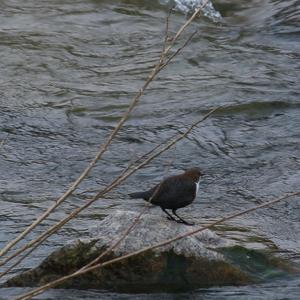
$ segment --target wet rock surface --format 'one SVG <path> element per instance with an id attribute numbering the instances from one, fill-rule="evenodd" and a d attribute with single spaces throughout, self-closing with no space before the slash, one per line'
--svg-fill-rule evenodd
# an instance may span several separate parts
<path id="1" fill-rule="evenodd" d="M 149 288 L 156 290 L 180 289 L 184 288 L 216 284 L 243 283 L 249 281 L 248 276 L 235 267 L 227 263 L 222 255 L 213 249 L 226 246 L 227 242 L 209 230 L 205 231 L 194 236 L 188 237 L 174 243 L 125 260 L 87 274 L 66 283 L 63 287 L 90 288 L 101 288 L 121 290 L 145 290 Z M 90 230 L 90 238 L 80 239 L 72 242 L 51 254 L 41 265 L 34 269 L 26 272 L 8 281 L 7 285 L 25 286 L 40 285 L 76 270 L 92 260 L 116 242 L 139 214 L 127 211 L 117 211 L 113 215 L 106 217 Z M 158 243 L 164 240 L 192 230 L 191 227 L 169 221 L 159 216 L 151 214 L 145 214 L 135 228 L 116 250 L 107 256 L 105 260 L 115 257 Z"/>
<path id="2" fill-rule="evenodd" d="M 257 280 L 250 273 L 239 268 L 229 257 L 235 255 L 229 249 L 235 249 L 233 243 L 220 237 L 210 230 L 206 230 L 193 236 L 185 238 L 166 246 L 152 250 L 107 266 L 68 281 L 60 286 L 66 288 L 83 288 L 106 289 L 124 292 L 167 291 L 178 291 L 215 285 L 244 284 Z M 105 218 L 90 230 L 90 237 L 73 241 L 54 252 L 37 267 L 7 281 L 4 286 L 34 286 L 41 285 L 77 270 L 92 260 L 115 243 L 139 214 L 135 212 L 123 211 L 116 211 L 116 213 Z M 192 230 L 193 227 L 175 223 L 153 214 L 144 214 L 135 228 L 116 250 L 105 256 L 106 260 L 158 243 L 164 240 Z M 247 259 L 247 249 L 238 249 L 239 255 Z M 225 257 L 221 252 L 226 253 Z"/>
<path id="3" fill-rule="evenodd" d="M 174 237 L 194 230 L 196 226 L 189 226 L 171 221 L 167 220 L 164 214 L 157 214 L 157 211 L 151 211 L 144 214 L 138 224 L 125 240 L 120 245 L 115 251 L 117 255 L 123 254 L 138 250 Z M 222 256 L 212 249 L 223 247 L 230 245 L 228 240 L 223 239 L 210 230 L 206 230 L 197 234 L 178 241 L 162 248 L 155 249 L 155 252 L 159 253 L 171 250 L 178 255 L 182 255 L 186 257 L 206 257 L 210 259 L 222 259 Z M 111 245 L 121 237 L 124 232 L 132 223 L 138 217 L 139 213 L 132 211 L 125 211 L 119 210 L 107 217 L 90 229 L 90 238 L 99 238 L 95 247 L 105 247 Z"/>

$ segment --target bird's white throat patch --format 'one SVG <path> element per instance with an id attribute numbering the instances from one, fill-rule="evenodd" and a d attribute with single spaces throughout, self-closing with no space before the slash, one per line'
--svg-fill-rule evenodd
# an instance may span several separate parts
<path id="1" fill-rule="evenodd" d="M 198 193 L 200 180 L 194 184 L 196 184 L 196 197 Z"/>

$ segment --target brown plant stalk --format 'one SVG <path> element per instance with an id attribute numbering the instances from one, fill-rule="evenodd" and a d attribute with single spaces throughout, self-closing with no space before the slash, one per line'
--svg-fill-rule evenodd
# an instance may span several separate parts
<path id="1" fill-rule="evenodd" d="M 19 250 L 1 262 L 0 261 L 0 265 L 2 265 L 9 261 L 10 260 L 14 257 L 18 255 L 24 251 L 26 249 L 27 249 L 36 243 L 36 240 L 33 241 L 24 246 Z M 45 234 L 42 238 L 41 236 L 38 238 L 40 242 L 45 240 Z M 161 55 L 160 59 L 160 63 L 162 64 L 158 64 L 157 66 L 159 69 L 159 65 L 163 64 L 163 60 Z M 56 231 L 53 231 L 53 228 L 50 228 L 50 230 L 45 233 L 53 232 L 50 235 Z M 19 262 L 23 260 L 29 254 L 26 254 Z M 7 271 L 1 274 L 0 277 L 7 273 Z M 60 224 L 64 224 L 67 222 L 64 222 Z M 152 77 L 148 79 L 149 80 L 151 80 Z M 159 72 L 159 70 L 156 71 Z M 101 194 L 100 198 L 102 196 Z M 181 31 L 182 33 L 182 28 Z M 178 34 L 177 37 L 179 36 Z M 174 40 L 173 41 L 174 43 Z M 165 49 L 165 46 L 164 47 Z"/>
<path id="2" fill-rule="evenodd" d="M 175 237 L 156 244 L 121 256 L 102 263 L 97 264 L 87 268 L 83 268 L 71 274 L 62 277 L 58 279 L 48 283 L 29 292 L 22 294 L 13 300 L 24 300 L 31 299 L 32 297 L 40 294 L 51 288 L 56 286 L 70 279 L 87 273 L 97 269 L 120 261 L 146 252 L 169 244 L 184 238 L 195 234 L 215 226 L 222 223 L 241 216 L 257 210 L 263 208 L 273 205 L 282 201 L 288 198 L 300 195 L 300 191 L 292 193 L 279 197 L 275 199 L 242 211 L 240 211 L 224 217 L 208 225 L 193 230 Z"/>
<path id="3" fill-rule="evenodd" d="M 81 270 L 85 269 L 97 263 L 104 257 L 112 251 L 120 246 L 121 242 L 125 239 L 136 226 L 146 211 L 150 208 L 153 198 L 155 197 L 161 187 L 162 181 L 156 188 L 151 196 L 148 201 L 145 207 L 134 220 L 130 225 L 122 234 L 120 238 L 110 247 L 102 253 L 101 253 L 92 261 L 84 266 L 79 270 Z M 170 163 L 167 169 L 167 174 L 172 164 L 172 163 Z"/>
<path id="4" fill-rule="evenodd" d="M 122 117 L 111 133 L 106 142 L 102 145 L 92 161 L 89 164 L 86 168 L 81 174 L 71 185 L 65 193 L 58 199 L 41 215 L 30 225 L 14 239 L 7 244 L 4 248 L 0 250 L 0 257 L 4 255 L 13 247 L 26 236 L 39 224 L 45 219 L 63 202 L 70 196 L 83 180 L 87 177 L 90 172 L 94 167 L 98 161 L 106 151 L 119 131 L 130 115 L 133 110 L 139 102 L 140 98 L 149 85 L 155 78 L 157 74 L 161 71 L 161 67 L 175 43 L 186 28 L 196 17 L 206 5 L 208 1 L 205 1 L 202 6 L 196 9 L 194 13 L 178 31 L 167 47 L 166 46 L 167 39 L 165 39 L 165 43 L 158 62 L 152 70 L 145 83 L 132 100 L 127 110 Z M 0 266 L 6 263 L 8 260 L 3 260 L 0 264 Z"/>
<path id="5" fill-rule="evenodd" d="M 172 137 L 163 144 L 161 145 L 160 149 L 156 147 L 153 149 L 157 149 L 153 154 L 150 150 L 151 155 L 145 159 L 137 165 L 132 167 L 128 172 L 121 177 L 116 178 L 112 183 L 102 190 L 89 200 L 82 206 L 72 211 L 67 217 L 55 224 L 50 228 L 35 239 L 31 241 L 22 247 L 13 254 L 6 258 L 6 263 L 29 248 L 34 246 L 34 250 L 35 249 L 50 236 L 57 231 L 68 222 L 75 217 L 82 211 L 88 207 L 98 199 L 104 196 L 109 192 L 126 180 L 127 178 L 146 165 L 151 161 L 169 149 L 174 145 L 184 138 L 198 125 L 202 122 L 206 120 L 210 115 L 217 111 L 221 107 L 218 107 L 211 110 L 206 114 L 199 120 L 194 123 L 183 132 Z M 25 256 L 18 260 L 18 264 L 26 257 L 29 255 L 25 253 Z M 7 273 L 7 270 L 0 274 L 0 278 Z"/>

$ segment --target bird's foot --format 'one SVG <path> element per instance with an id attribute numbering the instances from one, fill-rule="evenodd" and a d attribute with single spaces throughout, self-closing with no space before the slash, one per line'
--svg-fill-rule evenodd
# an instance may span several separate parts
<path id="1" fill-rule="evenodd" d="M 176 219 L 169 216 L 167 216 L 167 219 L 173 221 L 177 222 L 178 223 L 184 224 L 188 226 L 192 226 L 196 224 L 194 223 L 188 222 L 182 219 Z"/>

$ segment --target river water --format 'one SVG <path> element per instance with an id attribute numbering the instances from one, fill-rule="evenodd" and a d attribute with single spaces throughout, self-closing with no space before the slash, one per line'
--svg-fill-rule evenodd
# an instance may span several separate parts
<path id="1" fill-rule="evenodd" d="M 137 173 L 110 194 L 110 199 L 100 200 L 80 215 L 47 241 L 14 272 L 35 266 L 48 254 L 68 240 L 86 236 L 94 222 L 118 208 L 138 210 L 145 204 L 138 200 L 129 200 L 126 194 L 152 185 L 165 175 L 177 173 L 190 166 L 200 166 L 209 175 L 202 181 L 198 199 L 180 213 L 200 224 L 208 223 L 227 214 L 253 206 L 300 188 L 300 142 L 299 55 L 300 51 L 299 28 L 299 0 L 217 0 L 212 3 L 223 18 L 201 17 L 194 22 L 189 31 L 198 29 L 198 33 L 187 48 L 182 51 L 150 87 L 106 154 L 80 189 L 29 236 L 34 237 L 84 203 L 86 197 L 112 180 L 131 161 L 172 135 L 181 131 L 216 106 L 226 106 L 195 129 L 185 140 Z M 158 57 L 163 43 L 165 19 L 169 9 L 169 1 L 131 0 L 102 1 L 98 0 L 8 1 L 0 1 L 0 142 L 4 141 L 0 151 L 0 247 L 4 245 L 18 234 L 60 196 L 79 175 L 105 140 L 135 94 L 144 82 Z M 271 249 L 277 255 L 296 263 L 300 262 L 300 212 L 299 199 L 293 199 L 285 203 L 244 216 L 218 228 L 217 232 L 246 246 L 257 249 Z M 128 295 L 94 291 L 52 290 L 36 299 L 257 299 L 298 299 L 300 292 L 300 277 L 295 276 L 245 287 L 214 287 L 183 294 L 170 294 Z M 173 34 L 186 20 L 186 14 L 178 9 L 171 17 L 170 30 Z M 0 295 L 6 300 L 24 289 L 0 289 Z"/>

